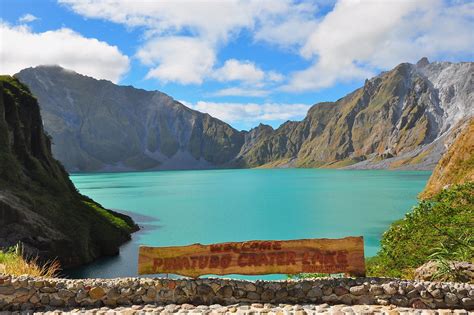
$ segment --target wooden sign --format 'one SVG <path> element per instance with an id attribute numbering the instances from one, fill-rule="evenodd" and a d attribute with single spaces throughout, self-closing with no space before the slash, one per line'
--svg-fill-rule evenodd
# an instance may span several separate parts
<path id="1" fill-rule="evenodd" d="M 170 273 L 193 277 L 210 274 L 218 275 L 235 274 L 253 275 L 268 274 L 329 273 L 327 274 L 343 273 L 355 276 L 365 276 L 363 237 L 347 237 L 340 239 L 308 239 L 284 241 L 257 241 L 233 242 L 207 245 L 195 244 L 187 246 L 167 247 L 154 247 L 140 246 L 138 261 L 138 274 L 147 274 Z"/>

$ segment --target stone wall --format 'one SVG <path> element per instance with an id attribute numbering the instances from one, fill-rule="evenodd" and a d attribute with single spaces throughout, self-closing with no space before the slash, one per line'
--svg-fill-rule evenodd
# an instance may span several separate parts
<path id="1" fill-rule="evenodd" d="M 474 285 L 470 284 L 411 281 L 381 278 L 323 278 L 310 280 L 268 281 L 251 281 L 223 279 L 181 279 L 177 280 L 156 278 L 80 279 L 82 280 L 37 278 L 27 276 L 13 277 L 0 275 L 0 310 L 35 309 L 69 307 L 92 307 L 158 303 L 163 304 L 220 304 L 225 305 L 242 302 L 257 303 L 307 303 L 350 304 L 371 304 L 405 306 L 420 308 L 460 308 L 474 310 Z"/>

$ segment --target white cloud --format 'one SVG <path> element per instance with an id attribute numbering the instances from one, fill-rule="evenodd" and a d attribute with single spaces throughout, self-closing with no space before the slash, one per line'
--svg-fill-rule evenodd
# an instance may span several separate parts
<path id="1" fill-rule="evenodd" d="M 193 105 L 193 104 L 186 102 L 184 104 L 198 111 L 207 113 L 214 117 L 230 123 L 237 123 L 242 122 L 246 123 L 251 122 L 281 121 L 298 119 L 302 119 L 306 114 L 308 110 L 311 106 L 304 104 L 289 104 L 267 103 L 262 104 L 250 103 L 224 103 L 200 101 Z"/>
<path id="2" fill-rule="evenodd" d="M 228 59 L 221 68 L 214 70 L 213 76 L 216 80 L 221 81 L 242 81 L 248 83 L 252 83 L 261 81 L 265 78 L 265 73 L 253 63 L 249 61 L 241 61 L 234 59 Z"/>
<path id="3" fill-rule="evenodd" d="M 25 68 L 35 66 L 47 64 L 54 64 L 100 79 L 106 79 L 116 82 L 129 70 L 129 58 L 121 53 L 116 46 L 112 46 L 94 38 L 87 38 L 67 28 L 39 33 L 32 32 L 28 27 L 20 26 L 15 27 L 0 22 L 0 73 L 13 74 Z"/>
<path id="4" fill-rule="evenodd" d="M 214 50 L 205 43 L 196 38 L 180 36 L 172 36 L 168 37 L 159 37 L 149 41 L 138 51 L 136 55 L 141 62 L 145 64 L 154 67 L 147 73 L 147 78 L 155 78 L 165 82 L 171 81 L 186 84 L 198 84 L 202 82 L 203 78 L 210 73 L 215 61 L 215 55 Z"/>
<path id="5" fill-rule="evenodd" d="M 131 27 L 144 29 L 145 41 L 144 47 L 140 48 L 137 54 L 140 60 L 155 68 L 148 73 L 148 77 L 153 77 L 166 81 L 172 81 L 185 84 L 194 83 L 200 83 L 205 79 L 213 76 L 210 69 L 214 69 L 216 52 L 231 39 L 238 35 L 243 30 L 255 31 L 262 28 L 269 24 L 273 27 L 285 20 L 288 15 L 292 20 L 283 29 L 290 33 L 286 38 L 299 37 L 304 28 L 308 29 L 308 25 L 305 21 L 311 17 L 310 10 L 317 10 L 314 6 L 293 3 L 293 0 L 243 0 L 209 1 L 197 0 L 193 1 L 185 0 L 161 1 L 143 0 L 138 2 L 130 0 L 59 0 L 59 2 L 85 17 L 103 19 Z M 250 76 L 243 79 L 251 79 L 262 75 L 258 68 L 250 69 L 251 65 L 242 64 L 236 71 L 229 72 L 230 80 L 239 80 L 239 71 L 244 69 Z M 186 43 L 193 60 L 200 63 L 196 67 L 194 62 L 183 62 L 182 42 L 178 45 L 174 39 L 187 36 Z M 277 38 L 266 29 L 255 40 L 265 40 L 265 32 L 274 37 L 271 41 Z M 164 51 L 168 54 L 177 56 L 165 58 Z"/>
<path id="6" fill-rule="evenodd" d="M 238 81 L 243 85 L 239 87 L 235 87 L 225 88 L 211 94 L 213 96 L 236 96 L 259 97 L 266 96 L 271 93 L 269 89 L 263 89 L 264 86 L 268 86 L 275 83 L 280 82 L 284 79 L 283 75 L 275 71 L 270 71 L 266 72 L 257 66 L 252 62 L 247 60 L 241 61 L 234 59 L 230 59 L 225 62 L 223 66 L 217 69 L 212 73 L 212 77 L 218 81 L 223 82 Z"/>
<path id="7" fill-rule="evenodd" d="M 269 43 L 288 52 L 297 54 L 308 61 L 309 67 L 290 74 L 289 81 L 282 89 L 289 91 L 315 90 L 331 86 L 341 81 L 362 79 L 406 61 L 414 62 L 423 56 L 433 59 L 454 57 L 474 51 L 474 2 L 459 0 L 394 0 L 390 1 L 362 0 L 340 0 L 332 7 L 332 0 L 316 1 L 281 0 L 183 0 L 163 1 L 143 0 L 139 1 L 125 0 L 57 0 L 83 17 L 103 19 L 143 31 L 144 46 L 139 48 L 137 55 L 140 60 L 152 68 L 147 75 L 165 81 L 179 82 L 184 84 L 199 83 L 215 76 L 218 52 L 222 47 L 245 31 L 250 32 L 254 41 Z M 239 81 L 247 85 L 252 80 L 260 83 L 283 82 L 283 76 L 264 74 L 264 78 L 258 81 L 264 71 L 250 61 L 237 61 L 238 67 L 222 76 L 222 80 Z M 188 48 L 191 62 L 187 62 L 182 48 Z M 323 17 L 321 5 L 332 9 Z M 224 72 L 225 65 L 216 72 Z"/>
<path id="8" fill-rule="evenodd" d="M 270 92 L 270 91 L 263 89 L 241 88 L 243 87 L 233 87 L 229 88 L 225 88 L 212 93 L 211 92 L 211 96 L 216 96 L 220 97 L 225 96 L 232 96 L 253 97 L 262 97 L 266 96 L 271 93 Z"/>
<path id="9" fill-rule="evenodd" d="M 399 63 L 407 61 L 415 61 L 424 55 L 434 59 L 442 54 L 449 56 L 474 50 L 474 25 L 473 18 L 474 4 L 455 4 L 451 7 L 438 0 L 401 1 L 340 0 L 332 11 L 325 16 L 312 33 L 300 51 L 302 56 L 312 61 L 312 65 L 304 70 L 294 73 L 289 84 L 283 88 L 294 91 L 311 90 L 328 87 L 340 81 L 365 78 L 382 69 L 388 69 Z"/>
<path id="10" fill-rule="evenodd" d="M 38 18 L 37 17 L 33 15 L 28 13 L 29 14 L 25 14 L 18 19 L 19 22 L 22 23 L 28 23 L 32 22 L 36 20 L 38 20 Z"/>
<path id="11" fill-rule="evenodd" d="M 280 73 L 274 71 L 271 71 L 267 72 L 267 80 L 271 81 L 272 82 L 280 82 L 284 80 L 284 76 Z"/>
<path id="12" fill-rule="evenodd" d="M 320 3 L 321 1 L 312 3 L 306 2 L 293 4 L 291 8 L 287 10 L 286 14 L 266 16 L 262 19 L 261 27 L 256 30 L 254 36 L 256 40 L 266 42 L 287 48 L 294 45 L 299 46 L 305 43 L 307 39 L 314 30 L 317 25 L 317 21 L 314 15 L 319 10 L 315 3 Z"/>

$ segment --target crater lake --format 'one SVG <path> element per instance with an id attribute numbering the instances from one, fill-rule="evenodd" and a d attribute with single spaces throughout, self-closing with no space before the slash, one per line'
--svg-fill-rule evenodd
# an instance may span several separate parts
<path id="1" fill-rule="evenodd" d="M 120 255 L 101 259 L 91 264 L 63 273 L 72 278 L 107 278 L 137 276 L 138 245 L 157 246 L 173 246 L 197 243 L 205 244 L 232 241 L 261 240 L 284 240 L 308 238 L 334 238 L 364 235 L 366 257 L 372 256 L 377 252 L 381 235 L 393 221 L 400 219 L 416 204 L 417 196 L 423 189 L 431 173 L 427 171 L 352 170 L 316 169 L 247 169 L 227 170 L 202 170 L 72 174 L 71 179 L 82 194 L 89 196 L 106 207 L 132 216 L 142 229 L 133 234 L 131 241 L 121 247 Z M 252 279 L 283 279 L 285 275 L 249 276 L 230 275 L 225 277 Z"/>

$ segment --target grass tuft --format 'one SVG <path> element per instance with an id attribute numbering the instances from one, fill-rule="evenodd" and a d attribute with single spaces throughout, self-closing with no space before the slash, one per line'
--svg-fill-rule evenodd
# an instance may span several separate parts
<path id="1" fill-rule="evenodd" d="M 7 250 L 0 250 L 0 274 L 15 275 L 13 276 L 26 275 L 43 277 L 47 277 L 51 278 L 57 276 L 61 270 L 59 261 L 55 260 L 40 264 L 37 257 L 29 259 L 24 258 L 21 253 L 21 247 L 18 245 Z"/>

